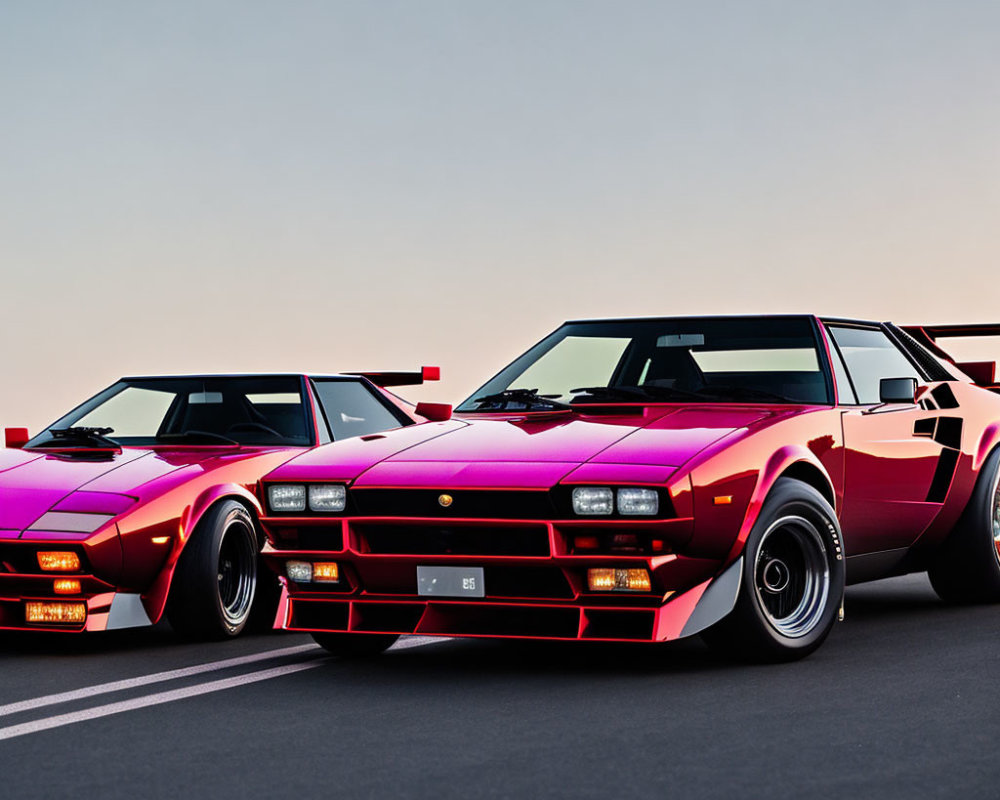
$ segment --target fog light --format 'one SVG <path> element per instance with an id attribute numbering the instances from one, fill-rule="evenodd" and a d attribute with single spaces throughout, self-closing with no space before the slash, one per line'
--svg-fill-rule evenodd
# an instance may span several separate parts
<path id="1" fill-rule="evenodd" d="M 50 552 L 43 551 L 37 553 L 37 558 L 40 568 L 45 571 L 60 571 L 64 572 L 79 571 L 81 567 L 80 559 L 77 553 L 68 551 L 64 552 L 62 551 Z"/>
<path id="2" fill-rule="evenodd" d="M 53 591 L 57 594 L 77 594 L 81 592 L 81 581 L 76 579 L 56 579 L 53 583 Z"/>
<path id="3" fill-rule="evenodd" d="M 312 580 L 315 582 L 320 582 L 335 583 L 339 581 L 339 568 L 337 562 L 317 562 L 312 564 Z"/>
<path id="4" fill-rule="evenodd" d="M 581 515 L 611 515 L 613 511 L 613 493 L 610 488 L 596 487 L 575 487 L 572 493 L 572 502 L 574 513 Z"/>
<path id="5" fill-rule="evenodd" d="M 27 623 L 57 623 L 66 624 L 83 623 L 86 618 L 86 605 L 81 602 L 28 602 L 25 606 L 25 618 Z"/>
<path id="6" fill-rule="evenodd" d="M 657 491 L 653 489 L 637 488 L 620 488 L 618 492 L 618 511 L 624 515 L 656 515 L 659 509 L 659 497 Z"/>
<path id="7" fill-rule="evenodd" d="M 588 582 L 589 590 L 593 592 L 612 591 L 651 592 L 651 580 L 647 570 L 639 568 L 593 568 L 588 570 Z"/>
<path id="8" fill-rule="evenodd" d="M 273 485 L 268 487 L 268 499 L 271 510 L 278 512 L 289 512 L 304 511 L 306 507 L 306 487 L 302 485 Z"/>
<path id="9" fill-rule="evenodd" d="M 313 571 L 311 562 L 297 561 L 286 561 L 286 575 L 289 580 L 298 583 L 308 583 L 312 581 Z"/>
<path id="10" fill-rule="evenodd" d="M 342 485 L 335 485 L 316 484 L 308 486 L 308 498 L 310 510 L 317 512 L 325 511 L 334 512 L 344 511 L 346 504 L 346 487 Z"/>

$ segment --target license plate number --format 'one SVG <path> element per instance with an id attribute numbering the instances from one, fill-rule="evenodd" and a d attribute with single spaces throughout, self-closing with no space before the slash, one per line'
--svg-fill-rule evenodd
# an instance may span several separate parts
<path id="1" fill-rule="evenodd" d="M 417 566 L 418 594 L 425 596 L 456 597 L 474 597 L 481 598 L 485 596 L 484 577 L 483 567 L 433 567 Z"/>

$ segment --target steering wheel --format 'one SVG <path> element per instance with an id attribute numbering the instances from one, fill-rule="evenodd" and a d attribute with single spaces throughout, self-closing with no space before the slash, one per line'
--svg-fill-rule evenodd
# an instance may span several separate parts
<path id="1" fill-rule="evenodd" d="M 226 432 L 228 434 L 249 431 L 261 431 L 279 438 L 283 438 L 283 434 L 264 424 L 255 422 L 242 422 L 231 425 Z"/>

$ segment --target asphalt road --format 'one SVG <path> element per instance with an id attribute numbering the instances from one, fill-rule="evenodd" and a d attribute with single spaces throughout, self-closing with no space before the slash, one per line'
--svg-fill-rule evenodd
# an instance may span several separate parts
<path id="1" fill-rule="evenodd" d="M 211 645 L 181 643 L 165 628 L 78 638 L 13 635 L 0 636 L 0 796 L 5 798 L 396 797 L 445 798 L 545 797 L 769 798 L 1000 798 L 1000 607 L 952 608 L 939 604 L 922 575 L 849 589 L 845 619 L 820 651 L 801 663 L 776 666 L 740 666 L 716 660 L 697 640 L 653 648 L 565 644 L 521 645 L 493 641 L 409 639 L 378 659 L 356 663 L 327 658 L 307 637 L 276 634 Z"/>

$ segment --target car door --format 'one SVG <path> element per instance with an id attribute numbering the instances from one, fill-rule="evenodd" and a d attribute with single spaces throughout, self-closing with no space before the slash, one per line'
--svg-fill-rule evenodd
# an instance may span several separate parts
<path id="1" fill-rule="evenodd" d="M 942 412 L 925 408 L 917 403 L 879 403 L 880 381 L 884 378 L 914 378 L 920 386 L 928 380 L 882 327 L 830 323 L 828 327 L 834 356 L 845 364 L 853 397 L 841 398 L 845 456 L 844 497 L 841 520 L 848 555 L 853 556 L 905 548 L 915 541 L 942 507 L 936 496 L 935 480 L 945 448 L 926 432 L 934 429 L 935 419 Z"/>

